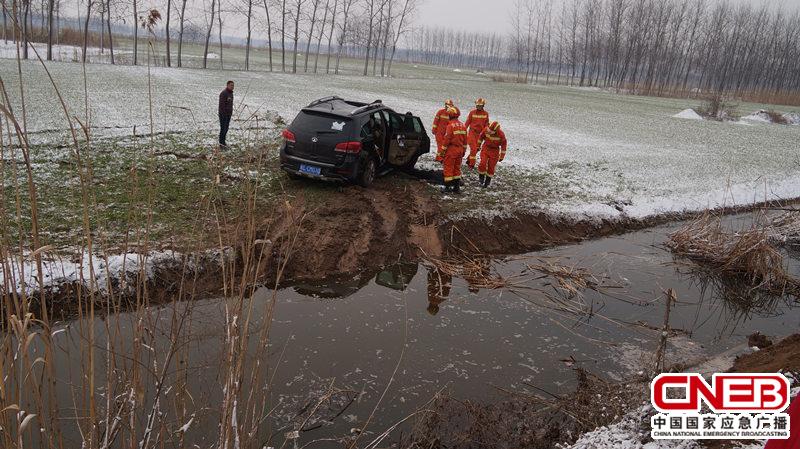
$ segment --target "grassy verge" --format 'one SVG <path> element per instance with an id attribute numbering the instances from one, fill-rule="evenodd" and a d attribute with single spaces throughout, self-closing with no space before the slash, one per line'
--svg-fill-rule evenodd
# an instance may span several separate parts
<path id="1" fill-rule="evenodd" d="M 277 162 L 278 154 L 277 131 L 270 128 L 257 131 L 259 137 L 250 144 L 234 138 L 230 148 L 221 152 L 212 144 L 214 136 L 207 132 L 170 133 L 157 136 L 153 146 L 148 136 L 117 137 L 98 140 L 84 156 L 92 174 L 92 196 L 90 221 L 94 233 L 114 246 L 114 242 L 123 240 L 125 234 L 137 224 L 151 222 L 149 241 L 181 248 L 188 240 L 205 239 L 208 235 L 193 235 L 189 231 L 198 220 L 210 221 L 211 217 L 198 217 L 201 203 L 210 199 L 226 204 L 243 195 L 243 180 L 252 181 L 261 194 L 257 196 L 257 209 L 268 210 L 278 196 L 285 176 L 280 173 Z M 39 199 L 38 210 L 44 244 L 61 249 L 71 248 L 81 235 L 82 205 L 80 182 L 71 148 L 48 145 L 31 146 L 32 172 Z M 31 234 L 30 202 L 26 196 L 4 195 L 5 211 L 21 210 L 15 225 L 9 228 L 12 240 Z M 6 156 L 6 174 L 3 188 L 10 192 L 26 183 L 21 152 Z"/>

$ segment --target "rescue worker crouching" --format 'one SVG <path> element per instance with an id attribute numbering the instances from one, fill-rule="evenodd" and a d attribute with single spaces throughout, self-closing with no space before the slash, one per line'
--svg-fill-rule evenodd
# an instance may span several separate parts
<path id="1" fill-rule="evenodd" d="M 475 103 L 475 109 L 471 110 L 464 124 L 468 131 L 467 140 L 469 147 L 469 156 L 467 160 L 467 165 L 471 168 L 475 168 L 476 162 L 476 156 L 480 147 L 479 138 L 482 132 L 489 124 L 489 114 L 484 108 L 486 103 L 483 98 L 478 98 Z"/>
<path id="2" fill-rule="evenodd" d="M 437 112 L 434 118 L 432 129 L 435 139 L 437 147 L 437 151 L 441 146 L 446 130 L 448 124 L 450 119 L 447 111 L 449 107 L 455 107 L 452 99 L 449 99 L 444 102 L 444 107 Z M 440 162 L 443 160 L 437 156 L 436 160 Z"/>
<path id="3" fill-rule="evenodd" d="M 483 131 L 479 137 L 479 142 L 483 142 L 480 154 L 479 175 L 479 182 L 482 187 L 488 187 L 495 172 L 495 168 L 498 162 L 504 159 L 507 147 L 507 139 L 498 122 L 494 121 L 487 127 Z"/>
<path id="4" fill-rule="evenodd" d="M 462 161 L 465 153 L 467 136 L 467 131 L 463 123 L 459 121 L 460 111 L 455 107 L 450 107 L 447 111 L 450 118 L 446 131 L 438 150 L 437 154 L 437 158 L 443 160 L 443 169 L 444 185 L 443 192 L 451 191 L 456 194 L 460 193 L 461 169 Z"/>

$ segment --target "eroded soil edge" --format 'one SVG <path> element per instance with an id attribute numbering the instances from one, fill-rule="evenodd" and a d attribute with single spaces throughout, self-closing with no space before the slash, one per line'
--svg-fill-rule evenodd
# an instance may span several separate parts
<path id="1" fill-rule="evenodd" d="M 321 195 L 318 189 L 308 189 L 305 183 L 297 182 L 287 187 L 285 204 L 268 217 L 256 217 L 255 230 L 231 229 L 228 238 L 235 243 L 229 248 L 230 260 L 223 265 L 218 258 L 193 256 L 190 272 L 184 260 L 155 266 L 139 291 L 130 292 L 131 300 L 145 295 L 150 303 L 164 303 L 176 299 L 186 299 L 189 290 L 193 299 L 221 294 L 226 276 L 230 285 L 231 275 L 238 276 L 246 258 L 257 262 L 256 281 L 265 285 L 285 285 L 354 275 L 402 261 L 417 262 L 430 258 L 444 258 L 471 255 L 499 256 L 522 253 L 648 227 L 674 220 L 689 218 L 691 214 L 658 216 L 646 219 L 580 219 L 553 215 L 543 211 L 521 212 L 512 215 L 482 218 L 461 214 L 463 218 L 453 218 L 443 211 L 447 199 L 424 181 L 400 173 L 377 180 L 369 189 L 353 186 L 327 186 Z M 66 318 L 75 313 L 77 285 L 62 285 L 51 288 L 46 294 L 57 317 Z"/>

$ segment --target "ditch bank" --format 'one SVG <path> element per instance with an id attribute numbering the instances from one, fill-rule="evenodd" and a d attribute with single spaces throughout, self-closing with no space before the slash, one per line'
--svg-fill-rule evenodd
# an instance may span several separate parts
<path id="1" fill-rule="evenodd" d="M 89 275 L 85 266 L 71 270 L 84 275 L 59 276 L 64 267 L 52 268 L 43 276 L 45 287 L 41 292 L 35 262 L 31 256 L 26 261 L 28 292 L 36 311 L 43 298 L 49 305 L 51 317 L 64 318 L 76 316 L 80 296 L 91 296 L 90 300 L 102 305 L 108 296 L 118 296 L 123 310 L 146 299 L 150 305 L 174 300 L 203 298 L 218 295 L 232 285 L 254 284 L 286 286 L 298 283 L 331 279 L 352 279 L 371 270 L 403 261 L 416 262 L 433 259 L 455 259 L 478 256 L 492 257 L 523 253 L 646 228 L 672 221 L 693 218 L 697 213 L 667 214 L 641 219 L 595 219 L 553 214 L 545 211 L 520 211 L 511 215 L 478 216 L 444 211 L 448 199 L 425 181 L 409 174 L 397 173 L 379 179 L 368 189 L 355 186 L 324 185 L 310 190 L 306 180 L 288 181 L 284 186 L 284 200 L 269 217 L 257 217 L 252 221 L 230 224 L 220 234 L 219 241 L 209 240 L 205 251 L 170 250 L 172 257 L 165 257 L 163 251 L 143 262 L 113 267 L 108 263 L 95 263 L 95 275 L 106 278 L 99 295 L 88 295 Z M 721 213 L 741 212 L 764 205 L 724 209 Z M 72 265 L 82 263 L 74 258 Z"/>

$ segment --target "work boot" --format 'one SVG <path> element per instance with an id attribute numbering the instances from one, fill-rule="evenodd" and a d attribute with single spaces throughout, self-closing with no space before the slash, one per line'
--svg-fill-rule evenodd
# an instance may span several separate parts
<path id="1" fill-rule="evenodd" d="M 479 185 L 483 185 L 485 181 L 485 177 L 487 177 L 483 174 L 479 174 Z"/>
<path id="2" fill-rule="evenodd" d="M 453 184 L 453 193 L 455 194 L 459 194 L 461 193 L 460 186 L 460 180 L 456 180 Z"/>
<path id="3" fill-rule="evenodd" d="M 486 176 L 485 179 L 483 186 L 484 188 L 488 188 L 491 182 L 491 178 L 492 179 L 490 176 Z"/>
<path id="4" fill-rule="evenodd" d="M 447 193 L 451 191 L 452 189 L 451 184 L 452 186 L 452 181 L 445 181 L 443 187 L 442 185 L 441 192 L 443 193 Z"/>

